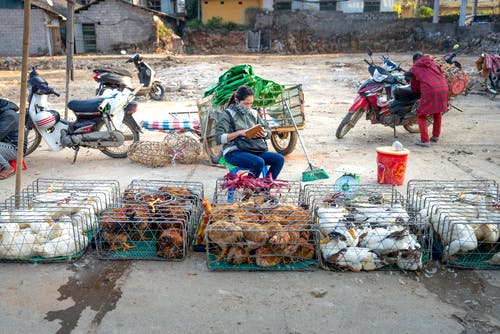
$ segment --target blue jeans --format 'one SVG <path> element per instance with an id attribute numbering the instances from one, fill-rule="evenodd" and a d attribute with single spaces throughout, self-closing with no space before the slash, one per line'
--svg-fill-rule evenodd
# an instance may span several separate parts
<path id="1" fill-rule="evenodd" d="M 270 165 L 269 172 L 272 176 L 273 179 L 277 179 L 278 176 L 281 171 L 284 164 L 284 159 L 283 155 L 273 152 L 265 152 L 256 154 L 234 150 L 236 151 L 229 152 L 225 154 L 225 160 L 231 164 L 243 168 L 247 168 L 255 177 L 259 177 L 265 165 Z"/>

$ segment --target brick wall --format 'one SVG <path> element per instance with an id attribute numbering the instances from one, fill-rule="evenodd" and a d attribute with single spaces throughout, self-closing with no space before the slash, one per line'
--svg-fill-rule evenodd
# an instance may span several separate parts
<path id="1" fill-rule="evenodd" d="M 155 43 L 156 30 L 152 13 L 134 7 L 117 0 L 107 0 L 109 1 L 98 2 L 90 7 L 75 14 L 75 23 L 92 23 L 95 25 L 96 41 L 97 52 L 110 52 L 120 47 L 118 46 L 151 43 Z"/>
<path id="2" fill-rule="evenodd" d="M 0 56 L 22 56 L 23 40 L 24 16 L 24 9 L 0 9 L 0 26 L 1 30 L 0 37 Z M 35 8 L 31 10 L 30 23 L 30 29 L 29 52 L 30 55 L 45 55 L 49 50 L 49 39 L 46 25 L 48 21 L 48 17 L 43 10 Z"/>

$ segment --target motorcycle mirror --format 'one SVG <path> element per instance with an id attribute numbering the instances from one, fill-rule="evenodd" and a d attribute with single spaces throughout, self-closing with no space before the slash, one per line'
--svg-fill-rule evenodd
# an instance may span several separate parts
<path id="1" fill-rule="evenodd" d="M 373 53 L 372 52 L 371 48 L 367 48 L 367 54 L 371 57 Z"/>
<path id="2" fill-rule="evenodd" d="M 119 52 L 123 55 L 126 55 L 127 53 L 127 51 L 126 50 L 122 50 Z"/>
<path id="3" fill-rule="evenodd" d="M 455 44 L 453 47 L 454 50 L 457 50 L 459 48 L 459 44 Z"/>

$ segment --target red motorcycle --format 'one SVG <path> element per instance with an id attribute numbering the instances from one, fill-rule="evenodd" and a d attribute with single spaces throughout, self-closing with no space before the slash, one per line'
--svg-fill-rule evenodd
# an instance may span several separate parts
<path id="1" fill-rule="evenodd" d="M 368 53 L 371 61 L 364 60 L 368 65 L 368 70 L 370 74 L 370 78 L 364 81 L 358 89 L 358 95 L 339 125 L 336 132 L 336 137 L 340 139 L 344 137 L 355 125 L 365 112 L 366 114 L 366 119 L 370 120 L 372 124 L 380 124 L 394 128 L 394 135 L 396 138 L 396 126 L 403 126 L 405 130 L 411 133 L 419 133 L 418 123 L 416 117 L 416 111 L 418 104 L 419 98 L 412 93 L 410 86 L 404 84 L 409 81 L 411 73 L 403 71 L 399 66 L 389 60 L 389 57 L 383 56 L 383 66 L 375 65 L 372 58 L 372 51 L 368 48 Z M 396 71 L 400 72 L 392 74 Z"/>

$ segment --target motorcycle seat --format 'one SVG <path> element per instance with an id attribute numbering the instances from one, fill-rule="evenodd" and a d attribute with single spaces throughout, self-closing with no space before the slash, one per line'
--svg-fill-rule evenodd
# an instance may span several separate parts
<path id="1" fill-rule="evenodd" d="M 100 69 L 94 69 L 94 72 L 98 73 L 102 73 L 106 72 L 110 73 L 119 74 L 117 75 L 132 77 L 132 73 L 129 70 L 125 69 L 117 68 L 119 69 L 102 68 L 98 68 Z"/>
<path id="2" fill-rule="evenodd" d="M 93 98 L 95 99 L 83 100 L 71 100 L 68 104 L 68 108 L 75 112 L 84 113 L 93 113 L 98 112 L 98 108 L 101 103 L 106 99 L 104 98 Z"/>

